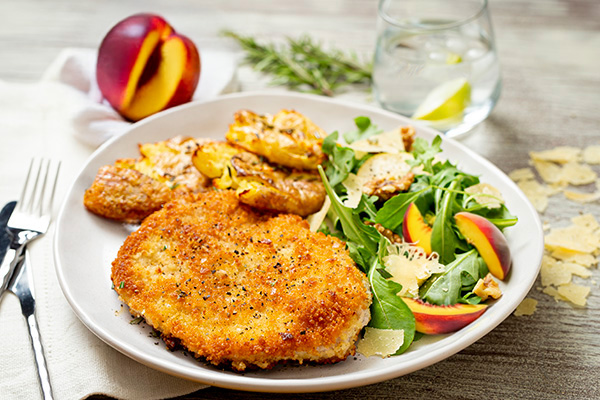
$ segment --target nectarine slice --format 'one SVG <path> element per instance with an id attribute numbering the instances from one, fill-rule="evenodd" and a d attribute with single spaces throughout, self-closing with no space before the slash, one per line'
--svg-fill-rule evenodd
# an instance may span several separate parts
<path id="1" fill-rule="evenodd" d="M 503 280 L 507 275 L 510 269 L 512 263 L 510 249 L 507 240 L 501 231 L 492 222 L 481 216 L 467 212 L 459 212 L 454 216 L 458 230 L 462 233 L 466 240 L 476 248 L 483 259 L 486 263 L 490 273 L 498 279 Z"/>
<path id="2" fill-rule="evenodd" d="M 458 304 L 441 306 L 427 303 L 420 300 L 409 298 L 402 298 L 405 303 L 411 310 L 415 318 L 416 326 L 416 331 L 427 334 L 441 334 L 454 332 L 466 326 L 478 318 L 485 312 L 487 305 L 485 304 L 472 305 L 468 304 Z"/>
<path id="3" fill-rule="evenodd" d="M 404 240 L 414 244 L 424 249 L 424 250 L 428 255 L 432 253 L 431 242 L 432 228 L 426 223 L 421 213 L 415 203 L 411 203 L 406 210 L 403 221 L 403 232 Z"/>

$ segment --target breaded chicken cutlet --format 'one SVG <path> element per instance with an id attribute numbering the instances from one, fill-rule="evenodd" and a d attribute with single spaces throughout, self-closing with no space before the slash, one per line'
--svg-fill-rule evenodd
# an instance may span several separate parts
<path id="1" fill-rule="evenodd" d="M 215 365 L 228 366 L 240 372 L 248 368 L 268 368 L 285 361 L 328 363 L 339 361 L 354 353 L 355 342 L 361 330 L 369 322 L 371 297 L 367 278 L 356 267 L 343 242 L 334 237 L 310 231 L 307 223 L 298 216 L 287 214 L 274 215 L 256 212 L 241 203 L 233 191 L 212 191 L 175 199 L 144 220 L 140 228 L 127 238 L 112 265 L 112 280 L 121 300 L 128 305 L 133 316 L 141 316 L 167 339 L 178 342 L 189 351 Z"/>

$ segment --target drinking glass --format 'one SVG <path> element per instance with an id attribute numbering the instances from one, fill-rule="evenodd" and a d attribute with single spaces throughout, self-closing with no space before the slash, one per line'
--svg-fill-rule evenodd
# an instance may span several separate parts
<path id="1" fill-rule="evenodd" d="M 488 116 L 498 100 L 501 89 L 501 76 L 487 0 L 380 0 L 376 49 L 374 58 L 373 81 L 374 93 L 378 102 L 385 108 L 412 118 L 441 131 L 450 137 L 457 137 L 468 132 Z"/>

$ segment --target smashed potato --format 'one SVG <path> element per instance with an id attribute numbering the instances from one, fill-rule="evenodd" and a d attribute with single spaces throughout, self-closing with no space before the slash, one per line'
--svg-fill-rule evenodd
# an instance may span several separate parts
<path id="1" fill-rule="evenodd" d="M 200 172 L 213 179 L 213 185 L 220 189 L 234 188 L 241 202 L 256 208 L 273 211 L 293 213 L 301 216 L 305 216 L 315 213 L 321 208 L 325 198 L 325 190 L 317 173 L 310 171 L 291 170 L 268 163 L 261 157 L 225 142 L 208 142 L 198 147 L 192 158 L 193 163 Z"/>
<path id="2" fill-rule="evenodd" d="M 263 156 L 271 162 L 292 168 L 301 169 L 316 170 L 318 165 L 324 160 L 325 156 L 321 149 L 322 141 L 327 134 L 306 117 L 297 112 L 289 110 L 283 110 L 274 115 L 266 114 L 262 115 L 246 110 L 235 113 L 235 122 L 231 124 L 226 135 L 227 140 L 253 153 Z"/>

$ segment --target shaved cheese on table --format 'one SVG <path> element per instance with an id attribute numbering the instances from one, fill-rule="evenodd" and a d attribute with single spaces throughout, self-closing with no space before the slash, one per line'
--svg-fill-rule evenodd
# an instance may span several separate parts
<path id="1" fill-rule="evenodd" d="M 575 162 L 579 160 L 581 156 L 581 149 L 575 147 L 565 146 L 561 146 L 551 149 L 547 150 L 538 152 L 533 151 L 529 153 L 531 159 L 539 161 L 549 161 L 563 164 L 570 162 Z"/>
<path id="2" fill-rule="evenodd" d="M 584 149 L 582 154 L 583 160 L 585 163 L 590 164 L 600 164 L 600 145 L 592 145 L 585 148 Z"/>
<path id="3" fill-rule="evenodd" d="M 534 299 L 530 298 L 525 298 L 519 305 L 514 312 L 515 317 L 516 316 L 520 316 L 533 315 L 537 308 L 538 301 Z"/>
<path id="4" fill-rule="evenodd" d="M 531 180 L 535 179 L 535 175 L 532 169 L 530 168 L 521 168 L 519 169 L 514 170 L 508 175 L 513 181 L 517 182 L 525 180 Z"/>

